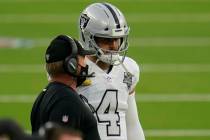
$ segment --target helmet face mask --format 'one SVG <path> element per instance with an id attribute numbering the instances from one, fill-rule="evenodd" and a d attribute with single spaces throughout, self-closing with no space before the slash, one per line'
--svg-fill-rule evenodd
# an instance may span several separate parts
<path id="1" fill-rule="evenodd" d="M 123 62 L 124 59 L 126 55 L 128 47 L 128 45 L 124 43 L 127 43 L 127 41 L 123 41 L 123 42 L 119 44 L 118 49 L 119 50 L 113 50 L 105 49 L 99 46 L 95 40 L 96 39 L 92 39 L 90 42 L 90 46 L 94 47 L 97 51 L 96 55 L 98 58 L 100 60 L 105 63 L 112 65 L 118 65 L 122 62 Z M 122 38 L 121 40 L 126 40 Z"/>
<path id="2" fill-rule="evenodd" d="M 123 62 L 124 59 L 128 49 L 128 40 L 129 28 L 125 19 L 123 15 L 120 11 L 119 9 L 112 5 L 107 3 L 96 3 L 89 5 L 82 13 L 79 20 L 80 40 L 82 44 L 86 47 L 94 48 L 97 52 L 96 55 L 100 61 L 112 65 L 118 65 Z M 100 48 L 100 46 L 96 43 L 95 38 L 95 37 L 106 38 L 120 38 L 121 42 L 118 50 L 107 50 Z"/>

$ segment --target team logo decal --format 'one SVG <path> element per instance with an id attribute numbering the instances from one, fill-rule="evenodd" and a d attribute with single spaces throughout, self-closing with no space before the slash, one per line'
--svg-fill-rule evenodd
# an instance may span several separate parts
<path id="1" fill-rule="evenodd" d="M 129 72 L 124 72 L 124 76 L 123 83 L 127 84 L 128 89 L 130 89 L 132 84 L 132 79 L 133 75 Z"/>
<path id="2" fill-rule="evenodd" d="M 80 28 L 82 29 L 86 28 L 86 27 L 88 23 L 90 18 L 85 14 L 82 14 L 80 18 Z"/>

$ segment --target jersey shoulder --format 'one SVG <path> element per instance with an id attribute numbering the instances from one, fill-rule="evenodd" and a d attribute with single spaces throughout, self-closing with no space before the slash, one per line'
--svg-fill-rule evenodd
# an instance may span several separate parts
<path id="1" fill-rule="evenodd" d="M 140 68 L 136 61 L 129 57 L 125 57 L 124 61 L 123 63 L 126 68 L 128 71 L 129 72 L 131 73 L 133 77 L 132 80 L 132 85 L 130 91 L 132 91 L 134 89 L 138 82 L 140 77 Z"/>
<path id="2" fill-rule="evenodd" d="M 140 70 L 139 66 L 136 61 L 129 57 L 125 57 L 125 59 L 123 63 L 128 70 L 131 74 L 135 75 L 140 72 Z"/>

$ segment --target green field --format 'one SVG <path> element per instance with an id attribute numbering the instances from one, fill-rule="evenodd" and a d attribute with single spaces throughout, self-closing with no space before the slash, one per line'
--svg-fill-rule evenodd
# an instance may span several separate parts
<path id="1" fill-rule="evenodd" d="M 131 28 L 130 37 L 130 46 L 128 55 L 136 60 L 141 67 L 141 74 L 140 81 L 136 88 L 137 98 L 137 102 L 140 118 L 147 140 L 210 140 L 210 35 L 210 0 L 108 0 L 121 9 L 125 15 Z M 78 38 L 77 24 L 79 14 L 86 5 L 92 1 L 84 0 L 0 0 L 0 38 L 25 39 L 32 41 L 34 47 L 0 48 L 0 118 L 8 117 L 17 120 L 26 130 L 30 130 L 30 111 L 34 98 L 47 83 L 46 74 L 44 70 L 44 56 L 45 50 L 51 39 L 59 34 L 67 34 Z"/>

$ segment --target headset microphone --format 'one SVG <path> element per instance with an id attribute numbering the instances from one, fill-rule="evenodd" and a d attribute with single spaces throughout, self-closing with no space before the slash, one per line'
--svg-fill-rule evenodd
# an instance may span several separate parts
<path id="1" fill-rule="evenodd" d="M 84 74 L 86 73 L 79 75 L 77 76 L 79 77 L 90 77 L 88 78 L 93 77 L 95 77 L 95 72 L 93 72 L 89 74 Z"/>
<path id="2" fill-rule="evenodd" d="M 84 66 L 86 67 L 81 66 L 80 74 L 79 75 L 75 75 L 73 76 L 80 77 L 95 77 L 95 72 L 93 72 L 89 74 L 88 73 L 88 65 Z"/>

